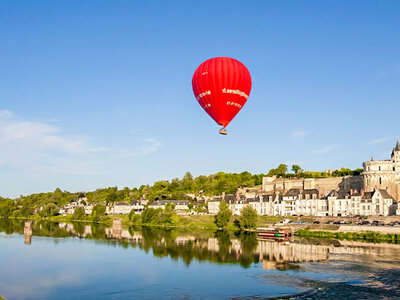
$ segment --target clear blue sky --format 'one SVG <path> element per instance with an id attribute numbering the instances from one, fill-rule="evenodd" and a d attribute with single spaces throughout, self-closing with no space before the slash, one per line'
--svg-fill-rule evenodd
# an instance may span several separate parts
<path id="1" fill-rule="evenodd" d="M 57 187 L 72 191 L 91 190 L 106 186 L 132 187 L 181 176 L 188 170 L 194 175 L 214 173 L 220 171 L 262 173 L 281 163 L 297 163 L 307 170 L 335 169 L 344 166 L 356 169 L 373 155 L 377 159 L 387 159 L 396 140 L 400 135 L 400 1 L 10 1 L 0 1 L 0 195 L 8 196 L 53 190 Z M 231 56 L 244 63 L 252 74 L 253 86 L 249 101 L 228 127 L 229 136 L 222 136 L 217 133 L 218 127 L 196 102 L 191 89 L 191 75 L 202 61 L 215 56 Z"/>

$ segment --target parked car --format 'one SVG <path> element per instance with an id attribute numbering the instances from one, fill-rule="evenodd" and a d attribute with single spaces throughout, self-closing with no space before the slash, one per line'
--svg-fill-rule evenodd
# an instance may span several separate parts
<path id="1" fill-rule="evenodd" d="M 362 222 L 358 221 L 357 221 L 353 224 L 358 225 L 362 225 Z"/>
<path id="2" fill-rule="evenodd" d="M 347 220 L 340 220 L 340 222 L 338 223 L 343 224 L 351 224 L 351 222 Z"/>
<path id="3" fill-rule="evenodd" d="M 286 224 L 291 223 L 291 220 L 287 219 L 285 219 L 281 221 L 280 220 L 279 224 Z"/>
<path id="4" fill-rule="evenodd" d="M 313 224 L 320 224 L 320 221 L 314 221 Z"/>
<path id="5" fill-rule="evenodd" d="M 329 221 L 325 224 L 332 225 L 335 223 L 333 221 Z"/>
<path id="6" fill-rule="evenodd" d="M 379 222 L 375 220 L 371 223 L 371 226 L 378 226 Z"/>
<path id="7" fill-rule="evenodd" d="M 360 224 L 363 225 L 370 225 L 370 222 L 368 221 L 364 221 Z"/>

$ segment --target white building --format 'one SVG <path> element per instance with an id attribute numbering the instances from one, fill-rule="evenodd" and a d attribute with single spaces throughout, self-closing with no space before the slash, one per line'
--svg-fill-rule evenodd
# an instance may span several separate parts
<path id="1" fill-rule="evenodd" d="M 361 194 L 357 191 L 341 192 L 338 193 L 334 191 L 328 196 L 329 216 L 335 216 L 388 216 L 392 214 L 396 214 L 396 210 L 397 206 L 394 202 L 393 198 L 386 190 L 378 189 L 371 192 L 367 192 L 361 191 Z"/>
<path id="2" fill-rule="evenodd" d="M 158 209 L 157 208 L 165 209 L 165 206 L 168 205 L 168 204 L 173 206 L 174 208 L 174 210 L 188 210 L 189 208 L 190 201 L 186 200 L 157 200 L 159 201 L 154 201 L 150 204 L 148 204 L 148 208 Z"/>

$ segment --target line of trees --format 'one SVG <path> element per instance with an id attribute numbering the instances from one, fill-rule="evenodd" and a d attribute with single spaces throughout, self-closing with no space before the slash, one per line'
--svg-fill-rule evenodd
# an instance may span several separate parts
<path id="1" fill-rule="evenodd" d="M 281 164 L 276 168 L 271 169 L 267 174 L 267 176 L 274 176 L 286 178 L 317 178 L 336 177 L 347 176 L 351 175 L 355 176 L 356 175 L 360 175 L 364 170 L 360 168 L 353 170 L 346 168 L 342 168 L 337 170 L 333 170 L 328 172 L 308 171 L 304 171 L 299 165 L 294 164 L 291 168 L 291 173 L 288 172 L 289 168 L 287 164 Z"/>

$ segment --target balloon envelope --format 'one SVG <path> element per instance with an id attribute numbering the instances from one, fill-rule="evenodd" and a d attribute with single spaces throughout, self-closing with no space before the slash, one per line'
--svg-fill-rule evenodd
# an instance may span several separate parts
<path id="1" fill-rule="evenodd" d="M 226 127 L 242 108 L 248 99 L 251 89 L 252 84 L 250 74 L 248 70 L 242 63 L 235 59 L 227 57 L 216 57 L 203 62 L 196 70 L 193 76 L 192 83 L 193 91 L 196 98 L 201 107 L 220 125 Z"/>

